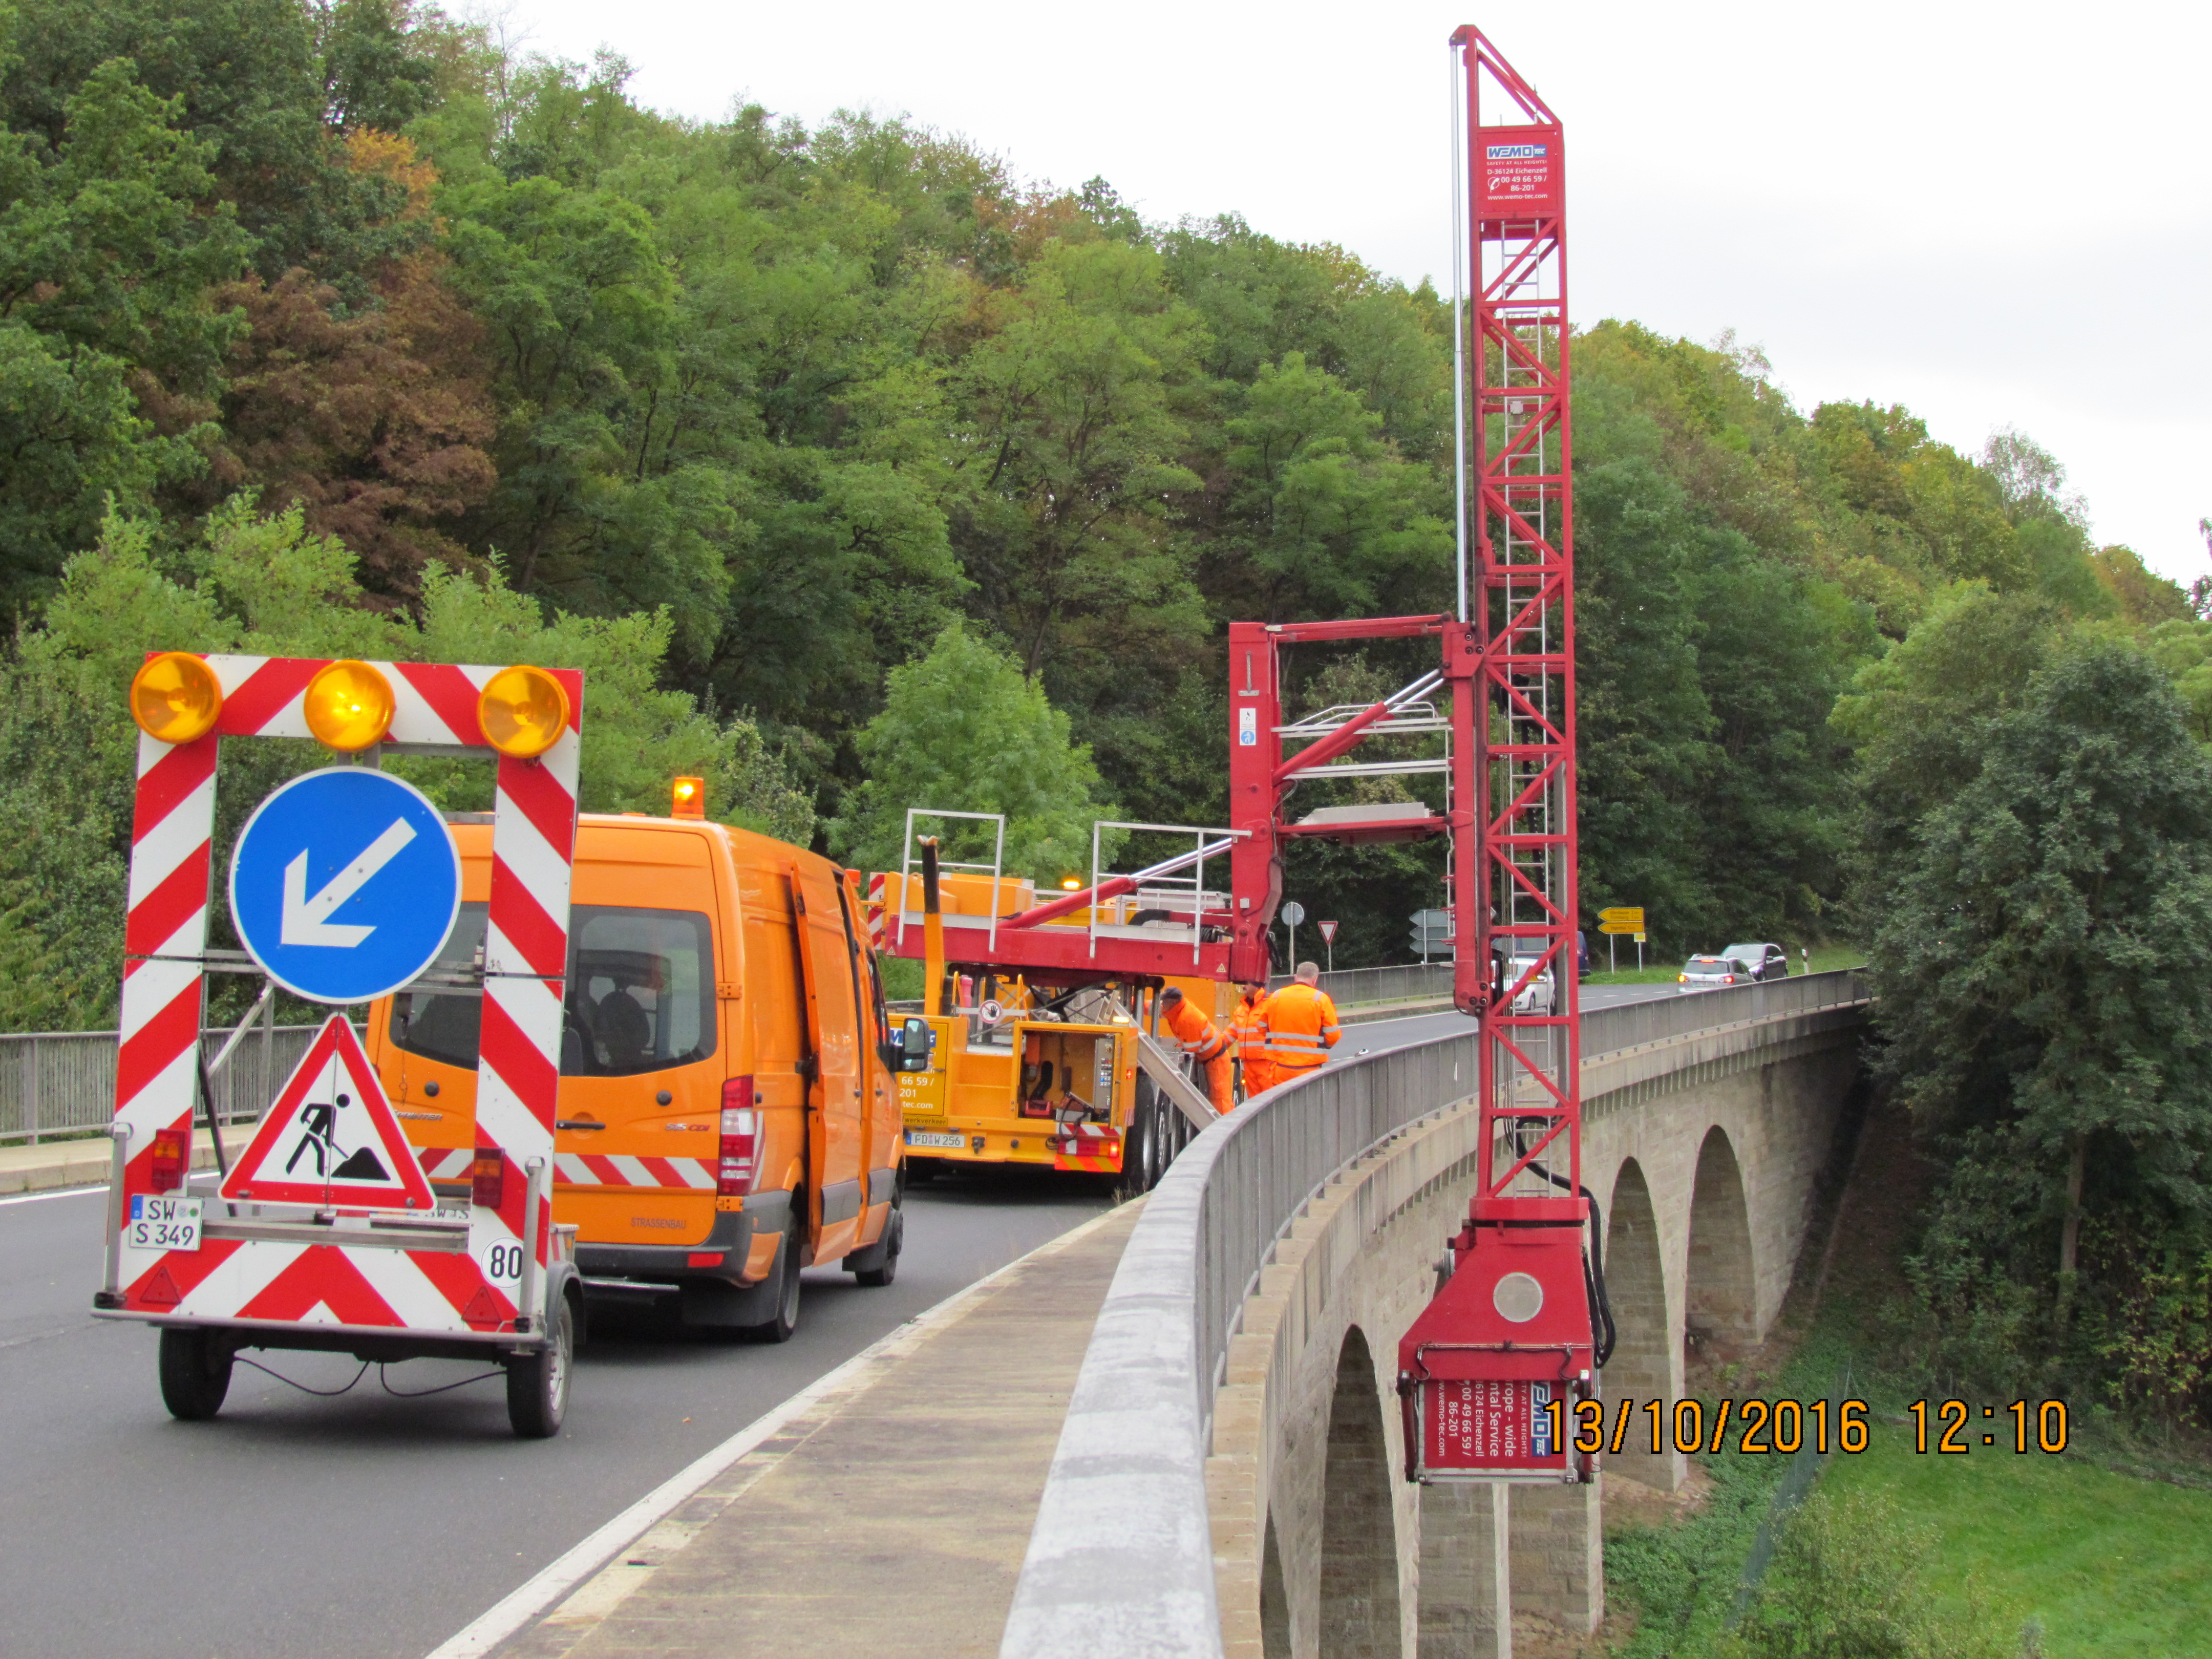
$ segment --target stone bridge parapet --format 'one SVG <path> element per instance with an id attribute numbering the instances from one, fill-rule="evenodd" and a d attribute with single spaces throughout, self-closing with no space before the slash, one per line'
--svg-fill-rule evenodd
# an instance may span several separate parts
<path id="1" fill-rule="evenodd" d="M 1606 1477 L 1677 1485 L 1681 1459 L 1621 1456 L 1590 1486 L 1418 1486 L 1406 1482 L 1394 1381 L 1397 1340 L 1434 1291 L 1433 1261 L 1465 1213 L 1480 1152 L 1471 1033 L 1336 1066 L 1239 1109 L 1199 1137 L 1148 1200 L 1093 1331 L 1002 1644 L 1002 1659 L 1099 1654 L 1249 1659 L 1493 1656 L 1510 1651 L 1507 1605 L 1588 1630 L 1603 1612 L 1598 1512 Z M 1607 1272 L 1620 1341 L 1601 1381 L 1608 1400 L 1679 1397 L 1687 1349 L 1756 1341 L 1780 1308 L 1850 1080 L 1869 1002 L 1857 975 L 1822 975 L 1600 1011 L 1583 1018 L 1583 1182 L 1603 1203 Z"/>

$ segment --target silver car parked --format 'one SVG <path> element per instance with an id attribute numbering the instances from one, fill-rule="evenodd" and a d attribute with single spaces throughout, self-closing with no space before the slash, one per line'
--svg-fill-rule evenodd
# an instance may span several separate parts
<path id="1" fill-rule="evenodd" d="M 1786 951 L 1774 943 L 1731 944 L 1718 954 L 1744 964 L 1753 980 L 1764 981 L 1787 976 L 1790 969 Z"/>

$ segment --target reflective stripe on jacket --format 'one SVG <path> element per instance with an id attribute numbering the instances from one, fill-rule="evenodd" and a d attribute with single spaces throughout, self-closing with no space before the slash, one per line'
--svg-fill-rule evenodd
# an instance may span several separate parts
<path id="1" fill-rule="evenodd" d="M 1231 1037 L 1240 1058 L 1248 1066 L 1263 1059 L 1267 1040 L 1266 1011 L 1269 999 L 1264 994 L 1255 1002 L 1241 994 L 1231 1020 Z"/>
<path id="2" fill-rule="evenodd" d="M 1341 1034 L 1338 1016 L 1331 998 L 1316 988 L 1295 981 L 1274 992 L 1265 1006 L 1266 1054 L 1279 1069 L 1287 1071 L 1310 1069 L 1322 1065 Z"/>
<path id="3" fill-rule="evenodd" d="M 1231 1043 L 1193 1004 L 1188 995 L 1164 1006 L 1162 1020 L 1181 1045 L 1182 1051 L 1204 1063 L 1226 1054 Z"/>

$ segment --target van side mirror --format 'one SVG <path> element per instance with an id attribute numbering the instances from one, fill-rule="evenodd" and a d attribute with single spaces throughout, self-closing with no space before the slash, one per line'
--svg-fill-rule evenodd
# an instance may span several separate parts
<path id="1" fill-rule="evenodd" d="M 900 1042 L 900 1059 L 897 1069 L 908 1073 L 921 1073 L 929 1070 L 932 1033 L 927 1021 L 920 1018 L 908 1017 L 903 1023 Z"/>

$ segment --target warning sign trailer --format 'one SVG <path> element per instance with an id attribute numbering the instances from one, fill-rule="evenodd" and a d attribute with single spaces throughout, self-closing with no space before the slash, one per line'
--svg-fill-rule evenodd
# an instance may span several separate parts
<path id="1" fill-rule="evenodd" d="M 105 1276 L 94 1314 L 157 1324 L 164 1402 L 179 1418 L 209 1419 L 222 1407 L 235 1354 L 243 1348 L 336 1350 L 372 1363 L 427 1357 L 498 1358 L 506 1369 L 509 1418 L 519 1436 L 551 1436 L 564 1414 L 580 1294 L 569 1230 L 551 1225 L 553 1140 L 575 828 L 582 678 L 565 671 L 161 653 L 148 659 L 130 690 L 139 744 Z M 481 994 L 483 1006 L 469 1201 L 441 1207 L 351 1026 L 334 1012 L 235 1158 L 216 1139 L 222 1178 L 213 1198 L 190 1190 L 193 1124 L 213 1123 L 200 1052 L 205 972 L 257 973 L 295 995 L 337 1008 L 434 981 L 442 994 Z M 495 757 L 497 774 L 486 939 L 477 963 L 436 967 L 459 908 L 460 861 L 444 818 L 412 786 L 374 769 L 383 752 Z M 313 737 L 355 762 L 297 778 L 269 796 L 242 830 L 227 882 L 243 953 L 208 945 L 217 754 L 223 738 Z"/>

